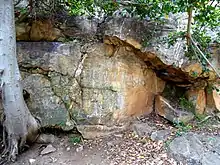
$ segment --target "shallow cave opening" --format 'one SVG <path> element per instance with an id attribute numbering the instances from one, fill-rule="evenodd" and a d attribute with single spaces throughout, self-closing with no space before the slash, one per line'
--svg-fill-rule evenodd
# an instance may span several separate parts
<path id="1" fill-rule="evenodd" d="M 190 90 L 186 87 L 180 87 L 173 83 L 168 83 L 168 81 L 164 89 L 164 90 L 161 95 L 163 97 L 167 99 L 172 107 L 179 110 L 188 111 L 194 113 L 194 108 L 195 108 L 193 103 L 189 100 L 187 96 L 187 91 Z"/>
<path id="2" fill-rule="evenodd" d="M 185 87 L 179 87 L 177 86 L 173 83 L 167 83 L 162 93 L 162 96 L 168 99 L 173 102 L 178 101 L 179 98 L 184 97 L 185 97 L 185 94 L 187 90 Z"/>

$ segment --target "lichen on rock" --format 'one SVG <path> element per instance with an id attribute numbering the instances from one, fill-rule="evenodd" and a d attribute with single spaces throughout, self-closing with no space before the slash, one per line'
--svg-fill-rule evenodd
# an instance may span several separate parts
<path id="1" fill-rule="evenodd" d="M 134 117 L 151 113 L 156 108 L 161 116 L 166 117 L 161 111 L 170 107 L 166 101 L 165 103 L 162 95 L 166 82 L 182 88 L 185 94 L 189 94 L 189 100 L 196 97 L 195 106 L 199 114 L 205 113 L 207 96 L 205 89 L 209 83 L 216 80 L 216 76 L 212 71 L 208 72 L 204 72 L 203 68 L 198 62 L 189 60 L 184 54 L 184 41 L 179 41 L 171 47 L 158 40 L 168 35 L 170 31 L 175 31 L 179 25 L 176 25 L 171 22 L 164 24 L 160 24 L 143 20 L 142 21 L 131 18 L 118 18 L 106 19 L 106 21 L 99 25 L 91 20 L 85 20 L 76 18 L 72 23 L 69 19 L 64 27 L 60 27 L 62 34 L 55 34 L 53 29 L 47 38 L 44 36 L 38 35 L 44 40 L 54 41 L 59 40 L 59 36 L 65 36 L 78 38 L 79 36 L 83 39 L 79 42 L 76 38 L 73 42 L 64 43 L 56 42 L 18 42 L 17 46 L 18 54 L 17 58 L 24 78 L 24 88 L 29 94 L 28 105 L 33 114 L 41 116 L 44 120 L 44 125 L 51 125 L 70 126 L 75 124 L 88 131 L 87 128 L 98 129 L 100 125 L 105 125 L 106 130 L 110 130 L 114 126 L 129 122 Z M 31 28 L 36 24 L 42 25 L 49 22 L 34 22 L 31 27 L 23 29 L 18 26 L 18 37 L 26 36 L 28 29 L 30 34 Z M 212 52 L 213 58 L 218 59 L 218 49 Z M 96 35 L 102 35 L 103 41 L 98 40 Z M 218 60 L 214 60 L 215 66 L 219 65 Z M 218 99 L 217 95 L 213 94 L 214 100 Z M 190 112 L 189 120 L 194 116 Z M 201 91 L 196 93 L 190 92 L 196 90 Z M 218 108 L 217 100 L 214 107 Z M 48 24 L 47 27 L 54 28 L 53 26 Z M 78 25 L 74 29 L 73 23 Z M 90 40 L 91 36 L 97 39 Z M 20 26 L 27 26 L 27 23 Z M 32 40 L 42 40 L 40 38 Z M 50 120 L 50 116 L 55 118 Z M 83 26 L 90 25 L 86 28 Z M 82 38 L 90 38 L 87 40 Z M 147 40 L 148 44 L 144 44 Z"/>

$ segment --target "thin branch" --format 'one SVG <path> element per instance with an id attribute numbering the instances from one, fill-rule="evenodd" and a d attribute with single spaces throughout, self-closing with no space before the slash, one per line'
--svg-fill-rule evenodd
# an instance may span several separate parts
<path id="1" fill-rule="evenodd" d="M 189 47 L 191 34 L 191 30 L 192 16 L 192 8 L 191 6 L 188 10 L 188 18 L 187 31 L 187 35 L 186 33 L 187 39 L 187 44 Z"/>
<path id="2" fill-rule="evenodd" d="M 118 4 L 125 6 L 131 6 L 131 5 L 135 6 L 146 7 L 150 5 L 147 3 L 138 3 L 130 1 L 122 1 L 120 2 L 115 2 Z"/>
<path id="3" fill-rule="evenodd" d="M 199 48 L 191 36 L 190 38 L 192 42 L 192 43 L 198 51 L 203 57 L 206 61 L 212 68 L 214 70 L 218 77 L 220 77 L 220 75 L 215 68 L 211 63 L 206 57 L 203 53 Z"/>
<path id="4" fill-rule="evenodd" d="M 16 6 L 23 0 L 19 0 L 13 5 Z"/>

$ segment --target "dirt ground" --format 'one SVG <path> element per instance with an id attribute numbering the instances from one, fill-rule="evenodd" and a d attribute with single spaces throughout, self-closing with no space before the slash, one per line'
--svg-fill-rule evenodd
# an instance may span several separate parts
<path id="1" fill-rule="evenodd" d="M 167 154 L 166 145 L 173 138 L 181 133 L 181 131 L 188 131 L 175 127 L 164 119 L 160 117 L 154 115 L 140 120 L 144 123 L 146 122 L 150 124 L 150 126 L 154 127 L 158 130 L 169 130 L 172 132 L 166 141 L 155 141 L 148 137 L 143 137 L 137 136 L 132 129 L 122 133 L 115 134 L 109 137 L 102 138 L 98 138 L 94 140 L 81 140 L 80 142 L 75 140 L 73 135 L 63 135 L 55 136 L 55 141 L 51 144 L 54 151 L 50 153 L 43 155 L 41 153 L 45 148 L 48 144 L 35 144 L 31 147 L 25 152 L 18 156 L 18 160 L 14 163 L 10 163 L 7 165 L 177 165 L 181 165 L 181 162 L 178 163 L 172 158 Z M 213 134 L 220 134 L 219 129 L 215 130 L 218 132 L 205 128 L 200 131 L 210 132 L 209 131 Z M 190 129 L 193 131 L 194 128 Z M 194 131 L 198 131 L 198 129 Z"/>
<path id="2" fill-rule="evenodd" d="M 55 142 L 51 145 L 57 150 L 53 152 L 45 155 L 41 155 L 41 151 L 44 149 L 45 145 L 36 144 L 33 146 L 27 151 L 22 154 L 18 157 L 18 161 L 14 163 L 10 163 L 10 165 L 27 165 L 31 164 L 36 165 L 54 165 L 52 164 L 61 165 L 80 165 L 109 164 L 104 154 L 103 153 L 103 148 L 96 147 L 92 148 L 92 146 L 90 149 L 89 145 L 77 144 L 73 145 L 70 141 L 69 143 L 69 139 L 67 136 L 61 138 L 55 137 Z"/>
<path id="3" fill-rule="evenodd" d="M 177 164 L 174 160 L 167 155 L 165 146 L 163 142 L 159 141 L 153 141 L 149 138 L 138 137 L 132 130 L 128 130 L 128 131 L 121 133 L 116 134 L 109 137 L 94 139 L 96 140 L 83 140 L 79 143 L 73 142 L 71 135 L 59 136 L 55 136 L 55 141 L 52 145 L 57 151 L 43 155 L 41 153 L 48 144 L 35 144 L 25 152 L 18 156 L 18 160 L 14 163 L 10 163 L 7 165 L 149 165 L 173 165 Z M 162 120 L 158 121 L 151 121 L 159 127 L 163 127 L 170 128 L 169 124 L 163 123 L 165 121 Z"/>
<path id="4" fill-rule="evenodd" d="M 84 145 L 82 142 L 79 144 L 75 144 L 70 141 L 68 136 L 62 137 L 63 138 L 56 137 L 55 142 L 51 145 L 57 150 L 53 152 L 45 155 L 41 155 L 41 151 L 43 150 L 45 145 L 36 144 L 27 151 L 20 155 L 15 163 L 10 163 L 10 165 L 31 165 L 29 164 L 38 165 L 87 165 L 126 165 L 131 164 L 135 165 L 150 164 L 161 164 L 174 165 L 175 163 L 173 159 L 169 159 L 163 147 L 162 143 L 158 143 L 147 141 L 144 142 L 137 138 L 135 138 L 131 132 L 125 132 L 127 133 L 113 135 L 114 136 L 103 139 L 98 139 L 94 141 L 88 140 L 90 141 L 84 141 Z"/>

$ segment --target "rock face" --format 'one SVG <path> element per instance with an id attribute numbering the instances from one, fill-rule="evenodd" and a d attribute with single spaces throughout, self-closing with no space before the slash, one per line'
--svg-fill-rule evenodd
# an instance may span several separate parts
<path id="1" fill-rule="evenodd" d="M 220 138 L 216 136 L 210 136 L 192 133 L 188 133 L 188 134 L 176 138 L 170 143 L 169 148 L 169 153 L 178 161 L 180 161 L 185 164 L 192 165 L 215 165 L 220 164 Z"/>
<path id="2" fill-rule="evenodd" d="M 81 130 L 87 130 L 81 125 L 102 125 L 111 126 L 120 124 L 124 121 L 127 122 L 130 117 L 141 115 L 146 115 L 152 112 L 153 108 L 154 95 L 162 92 L 166 83 L 155 75 L 156 74 L 138 57 L 134 53 L 130 47 L 126 46 L 122 46 L 118 48 L 114 55 L 108 56 L 112 53 L 111 46 L 100 43 L 89 45 L 82 45 L 79 43 L 72 43 L 68 44 L 39 42 L 35 43 L 27 42 L 21 42 L 17 44 L 18 60 L 23 78 L 24 90 L 30 95 L 26 100 L 30 109 L 34 115 L 39 116 L 42 120 L 43 126 L 54 125 L 58 125 L 65 127 L 66 125 L 71 126 L 73 120 L 80 126 Z"/>
<path id="3" fill-rule="evenodd" d="M 193 89 L 195 90 L 191 90 L 187 91 L 187 96 L 189 101 L 192 102 L 195 107 L 195 114 L 199 114 L 200 115 L 204 113 L 206 106 L 206 101 L 205 90 L 203 89 Z"/>
<path id="4" fill-rule="evenodd" d="M 181 123 L 186 123 L 193 119 L 194 117 L 193 113 L 188 111 L 186 111 L 176 108 L 175 109 L 166 98 L 162 98 L 164 97 L 158 95 L 155 99 L 155 112 L 161 116 L 165 118 L 171 122 L 178 123 L 183 122 Z"/>
<path id="5" fill-rule="evenodd" d="M 219 94 L 220 89 L 220 85 L 218 84 L 219 85 L 215 85 L 215 89 L 213 91 L 213 97 L 216 109 L 219 111 L 220 111 L 220 92 Z"/>
<path id="6" fill-rule="evenodd" d="M 142 52 L 138 54 L 147 64 L 156 70 L 158 75 L 164 79 L 175 82 L 176 85 L 181 86 L 199 86 L 204 87 L 206 84 L 200 80 L 203 79 L 213 79 L 213 73 L 211 72 L 205 74 L 202 70 L 202 66 L 198 62 L 192 61 L 190 62 L 184 54 L 184 41 L 180 41 L 176 42 L 173 46 L 169 46 L 163 42 L 162 38 L 166 37 L 170 32 L 175 31 L 181 26 L 184 26 L 184 24 L 179 24 L 169 21 L 164 25 L 157 24 L 153 22 L 145 21 L 137 21 L 131 18 L 115 18 L 105 22 L 103 26 L 103 32 L 106 36 L 104 41 L 109 44 L 116 45 L 125 44 L 131 45 Z M 216 56 L 216 52 L 216 51 L 212 53 Z"/>
<path id="7" fill-rule="evenodd" d="M 169 103 L 163 99 L 160 95 L 163 91 L 165 86 L 165 81 L 169 81 L 179 87 L 188 87 L 193 90 L 197 89 L 201 92 L 190 92 L 189 99 L 195 98 L 194 103 L 197 108 L 197 112 L 201 114 L 205 112 L 206 100 L 208 105 L 207 95 L 204 90 L 209 81 L 214 81 L 216 77 L 212 71 L 205 73 L 199 63 L 195 61 L 189 61 L 184 54 L 184 41 L 180 40 L 171 47 L 164 43 L 161 39 L 167 36 L 169 32 L 175 31 L 182 26 L 173 20 L 168 20 L 166 24 L 162 25 L 144 20 L 140 21 L 130 18 L 120 18 L 108 19 L 101 24 L 93 20 L 89 20 L 80 18 L 67 18 L 65 27 L 63 24 L 58 27 L 54 27 L 52 22 L 48 21 L 35 21 L 30 24 L 20 24 L 17 28 L 17 40 L 52 41 L 59 41 L 61 37 L 78 38 L 86 39 L 80 42 L 76 40 L 72 42 L 63 44 L 58 42 L 21 42 L 17 44 L 19 66 L 22 72 L 24 88 L 28 105 L 34 115 L 41 117 L 43 126 L 58 125 L 66 129 L 72 129 L 75 123 L 83 133 L 87 132 L 88 137 L 92 136 L 89 130 L 96 130 L 96 135 L 103 135 L 103 129 L 111 131 L 115 125 L 123 129 L 122 123 L 127 122 L 133 117 L 140 115 L 147 115 L 153 111 L 155 95 L 156 96 L 155 105 L 158 114 L 172 121 L 181 119 L 189 121 L 193 116 L 191 113 L 177 115 L 173 115 L 172 109 Z M 216 49 L 211 53 L 216 60 L 211 61 L 215 67 L 219 66 L 217 53 L 220 52 Z M 213 93 L 214 107 L 218 108 L 218 97 Z M 99 40 L 100 35 L 104 39 L 104 43 Z M 94 37 L 97 40 L 89 40 Z"/>
<path id="8" fill-rule="evenodd" d="M 215 83 L 211 85 L 208 86 L 206 90 L 207 98 L 207 107 L 205 108 L 209 109 L 214 110 L 212 109 L 220 111 L 220 93 L 219 95 L 220 87 L 219 82 L 218 82 L 216 83 Z"/>
<path id="9" fill-rule="evenodd" d="M 147 65 L 155 70 L 157 75 L 165 80 L 173 81 L 176 85 L 184 87 L 190 86 L 197 87 L 206 87 L 206 80 L 215 80 L 216 76 L 212 69 L 208 72 L 204 72 L 201 65 L 198 61 L 190 61 L 185 55 L 184 46 L 185 48 L 185 41 L 179 40 L 173 45 L 168 45 L 164 40 L 170 32 L 174 32 L 186 28 L 186 21 L 181 17 L 180 21 L 176 17 L 166 20 L 166 24 L 160 24 L 155 22 L 144 20 L 141 21 L 133 18 L 108 18 L 103 23 L 99 23 L 99 21 L 94 19 L 89 20 L 89 19 L 81 17 L 68 17 L 61 21 L 61 25 L 55 27 L 55 23 L 48 21 L 35 21 L 30 24 L 21 23 L 17 25 L 17 40 L 29 40 L 40 41 L 44 40 L 49 41 L 61 41 L 65 40 L 64 37 L 71 38 L 78 38 L 87 39 L 96 38 L 99 36 L 104 37 L 104 42 L 114 47 L 117 47 L 121 45 L 134 47 L 137 54 Z M 217 44 L 210 47 L 210 51 L 212 58 L 211 62 L 215 68 L 219 68 L 219 49 Z"/>

